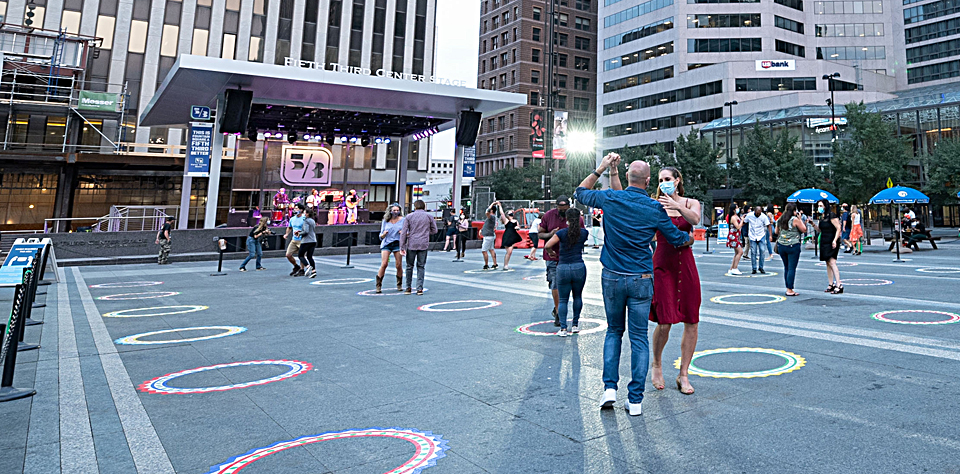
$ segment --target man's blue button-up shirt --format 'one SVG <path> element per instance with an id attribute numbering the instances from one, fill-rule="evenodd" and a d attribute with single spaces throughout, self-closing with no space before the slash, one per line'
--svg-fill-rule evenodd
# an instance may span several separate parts
<path id="1" fill-rule="evenodd" d="M 686 243 L 690 238 L 689 234 L 678 229 L 659 202 L 651 198 L 645 190 L 632 186 L 620 191 L 609 189 L 593 191 L 580 186 L 575 193 L 577 201 L 588 206 L 603 209 L 604 244 L 600 260 L 606 270 L 625 275 L 653 273 L 652 253 L 649 247 L 658 229 L 671 245 L 680 246 Z"/>

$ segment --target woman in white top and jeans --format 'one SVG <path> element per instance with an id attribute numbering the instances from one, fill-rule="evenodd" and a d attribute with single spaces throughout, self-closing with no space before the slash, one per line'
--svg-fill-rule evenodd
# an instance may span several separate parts
<path id="1" fill-rule="evenodd" d="M 380 235 L 381 243 L 381 264 L 376 279 L 376 293 L 381 293 L 382 284 L 389 261 L 391 253 L 394 255 L 396 266 L 397 290 L 402 291 L 403 272 L 402 269 L 402 260 L 400 250 L 400 234 L 403 224 L 402 210 L 398 204 L 391 205 L 384 217 L 381 227 Z"/>

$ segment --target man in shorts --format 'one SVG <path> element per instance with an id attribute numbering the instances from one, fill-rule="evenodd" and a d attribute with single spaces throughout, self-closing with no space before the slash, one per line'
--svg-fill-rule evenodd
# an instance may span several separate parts
<path id="1" fill-rule="evenodd" d="M 496 221 L 494 207 L 487 208 L 486 218 L 480 232 L 480 234 L 483 240 L 481 249 L 485 264 L 483 270 L 498 268 L 495 249 L 496 231 Z M 489 264 L 488 253 L 493 262 L 492 268 Z"/>
<path id="2" fill-rule="evenodd" d="M 301 231 L 301 227 L 305 220 L 304 215 L 305 209 L 303 204 L 297 203 L 297 212 L 289 221 L 289 226 L 283 238 L 289 242 L 286 251 L 285 255 L 287 259 L 294 267 L 289 276 L 304 276 L 304 269 L 301 268 L 295 258 L 298 254 L 302 238 Z"/>
<path id="3" fill-rule="evenodd" d="M 567 228 L 567 222 L 565 217 L 566 211 L 570 209 L 570 199 L 566 196 L 559 196 L 556 201 L 557 207 L 546 212 L 541 219 L 538 231 L 538 238 L 542 240 L 548 241 L 555 235 L 558 230 Z M 546 274 L 548 286 L 552 291 L 554 303 L 553 315 L 554 319 L 554 326 L 560 327 L 558 311 L 559 297 L 556 274 L 559 257 L 557 254 L 550 255 L 550 252 L 544 252 L 543 256 L 546 267 Z M 581 216 L 581 226 L 583 226 L 583 219 Z"/>

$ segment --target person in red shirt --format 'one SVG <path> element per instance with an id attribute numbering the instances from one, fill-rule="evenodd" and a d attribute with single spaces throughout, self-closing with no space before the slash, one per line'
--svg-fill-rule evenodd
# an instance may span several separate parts
<path id="1" fill-rule="evenodd" d="M 557 207 L 548 211 L 543 215 L 538 230 L 538 239 L 549 241 L 555 234 L 558 230 L 567 228 L 567 223 L 565 217 L 566 212 L 570 207 L 570 201 L 568 197 L 561 195 L 556 200 Z M 557 253 L 544 252 L 544 259 L 546 267 L 546 274 L 548 286 L 552 291 L 554 303 L 553 315 L 554 319 L 554 326 L 560 327 L 560 323 L 558 310 L 559 304 L 559 293 L 556 276 L 556 272 L 559 259 Z M 583 227 L 583 220 L 581 216 L 581 227 Z"/>

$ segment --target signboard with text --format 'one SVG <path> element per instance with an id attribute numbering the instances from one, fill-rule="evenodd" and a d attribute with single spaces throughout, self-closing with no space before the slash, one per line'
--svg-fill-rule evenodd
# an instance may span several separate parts
<path id="1" fill-rule="evenodd" d="M 191 120 L 210 120 L 211 116 L 211 111 L 210 107 L 202 106 L 197 106 L 195 105 L 191 107 Z"/>
<path id="2" fill-rule="evenodd" d="M 79 93 L 77 110 L 86 110 L 112 112 L 118 112 L 120 105 L 119 94 L 113 93 L 105 93 L 82 90 Z"/>
<path id="3" fill-rule="evenodd" d="M 476 149 L 474 145 L 470 147 L 465 147 L 463 151 L 463 172 L 462 177 L 467 177 L 472 178 L 476 177 Z"/>
<path id="4" fill-rule="evenodd" d="M 327 187 L 331 186 L 333 156 L 329 149 L 320 147 L 305 147 L 289 146 L 283 148 L 283 158 L 281 166 L 281 179 L 287 186 L 302 187 Z"/>
<path id="5" fill-rule="evenodd" d="M 796 70 L 796 61 L 791 59 L 780 59 L 776 60 L 756 60 L 755 63 L 756 71 L 792 71 Z"/>
<path id="6" fill-rule="evenodd" d="M 213 123 L 208 123 L 192 122 L 188 134 L 187 161 L 186 176 L 197 177 L 208 177 L 212 152 L 213 138 Z"/>

